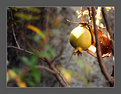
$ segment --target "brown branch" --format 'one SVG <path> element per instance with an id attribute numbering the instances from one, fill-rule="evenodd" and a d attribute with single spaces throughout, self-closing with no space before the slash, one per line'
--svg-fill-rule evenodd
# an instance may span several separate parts
<path id="1" fill-rule="evenodd" d="M 114 39 L 113 34 L 109 25 L 108 21 L 107 20 L 107 16 L 105 12 L 105 10 L 106 9 L 102 8 L 102 13 L 106 26 L 107 31 L 109 34 L 111 38 L 110 40 L 112 49 L 112 53 L 114 57 Z"/>
<path id="2" fill-rule="evenodd" d="M 66 83 L 63 77 L 62 77 L 54 66 L 54 64 L 50 62 L 50 61 L 45 58 L 45 60 L 51 69 L 57 73 L 55 75 L 60 84 L 64 87 L 68 87 L 69 86 L 67 82 Z"/>
<path id="3" fill-rule="evenodd" d="M 102 58 L 101 55 L 102 57 L 101 52 L 100 48 L 101 50 L 99 41 L 98 36 L 98 31 L 96 23 L 95 12 L 95 8 L 94 7 L 90 8 L 92 9 L 93 23 L 94 27 L 94 31 L 96 42 L 96 46 L 97 50 L 96 48 L 97 56 L 97 57 L 101 71 L 104 76 L 109 82 L 113 87 L 114 83 L 114 80 L 111 79 L 111 77 L 107 71 L 106 67 L 105 66 L 102 61 Z"/>
<path id="4" fill-rule="evenodd" d="M 44 66 L 38 65 L 36 65 L 36 68 L 39 69 L 43 69 L 49 72 L 50 72 L 55 75 L 56 73 L 56 72 Z"/>
<path id="5" fill-rule="evenodd" d="M 22 51 L 22 52 L 27 53 L 33 55 L 33 53 L 27 50 L 20 48 L 13 46 L 7 46 L 7 48 L 10 48 Z"/>
<path id="6" fill-rule="evenodd" d="M 70 86 L 68 84 L 64 79 L 59 73 L 55 67 L 53 63 L 51 63 L 51 61 L 45 58 L 40 57 L 37 52 L 37 50 L 32 47 L 32 46 L 25 37 L 24 34 L 25 29 L 26 31 L 26 27 L 29 23 L 30 25 L 30 21 L 29 21 L 25 23 L 24 27 L 20 30 L 20 34 L 21 38 L 24 42 L 25 44 L 26 42 L 26 46 L 27 45 L 29 49 L 31 49 L 32 52 L 30 52 L 26 50 L 19 48 L 11 46 L 8 46 L 8 48 L 11 48 L 16 49 L 20 51 L 22 51 L 29 54 L 33 55 L 37 55 L 39 58 L 40 59 L 47 63 L 49 67 L 49 68 L 44 67 L 42 66 L 38 66 L 38 68 L 41 68 L 46 70 L 49 71 L 54 74 L 58 81 L 61 85 L 61 86 L 65 87 Z M 54 60 L 58 58 L 62 52 L 62 50 L 59 55 L 55 57 L 55 59 Z M 55 27 L 51 27 L 48 31 L 49 32 Z"/>
<path id="7" fill-rule="evenodd" d="M 67 83 L 57 70 L 54 66 L 53 62 L 52 64 L 51 61 L 47 60 L 49 59 L 39 57 L 39 59 L 43 60 L 45 62 L 49 65 L 50 69 L 46 67 L 42 66 L 38 66 L 37 64 L 36 68 L 41 68 L 46 70 L 50 72 L 54 75 L 55 75 L 55 76 L 59 82 L 63 87 L 67 87 L 69 85 Z M 29 54 L 34 55 L 34 53 L 21 48 L 20 48 L 13 46 L 9 46 L 6 48 L 10 48 L 15 49 L 21 51 L 22 51 Z"/>
<path id="8" fill-rule="evenodd" d="M 82 24 L 84 22 L 83 15 L 83 7 L 81 7 L 81 12 Z"/>
<path id="9" fill-rule="evenodd" d="M 14 39 L 18 48 L 20 48 L 20 47 L 15 34 L 14 25 L 12 21 L 11 28 L 12 26 L 12 31 Z M 13 15 L 12 10 L 11 9 L 11 14 L 12 20 L 14 18 Z"/>
<path id="10" fill-rule="evenodd" d="M 35 53 L 24 49 L 13 46 L 7 46 L 7 48 L 15 49 L 23 52 L 31 55 L 37 55 Z M 44 58 L 40 57 L 38 58 L 45 62 Z"/>

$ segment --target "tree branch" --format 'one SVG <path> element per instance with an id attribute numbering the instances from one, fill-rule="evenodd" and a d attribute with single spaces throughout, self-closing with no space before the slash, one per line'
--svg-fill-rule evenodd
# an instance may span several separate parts
<path id="1" fill-rule="evenodd" d="M 14 38 L 15 41 L 18 48 L 20 48 L 20 47 L 15 34 L 14 25 L 12 21 L 11 28 L 12 26 L 12 31 Z M 11 13 L 11 18 L 13 19 L 12 9 L 10 13 Z"/>
<path id="2" fill-rule="evenodd" d="M 106 26 L 107 31 L 109 34 L 111 39 L 110 40 L 112 49 L 112 53 L 114 57 L 114 39 L 113 34 L 109 25 L 108 21 L 107 20 L 107 16 L 105 12 L 105 10 L 106 9 L 102 8 L 102 13 Z"/>
<path id="3" fill-rule="evenodd" d="M 43 69 L 49 72 L 50 72 L 55 75 L 56 73 L 56 72 L 44 66 L 38 65 L 36 65 L 36 68 L 39 69 Z"/>
<path id="4" fill-rule="evenodd" d="M 96 50 L 97 54 L 97 57 L 101 71 L 104 76 L 109 82 L 113 87 L 114 83 L 114 80 L 111 79 L 111 77 L 107 71 L 106 67 L 105 66 L 102 61 L 102 58 L 101 55 L 102 57 L 101 52 L 100 48 L 101 50 L 99 41 L 98 36 L 98 31 L 96 23 L 95 12 L 95 8 L 94 7 L 90 8 L 92 9 L 93 23 L 94 27 L 94 32 L 96 41 L 96 45 L 97 51 Z"/>

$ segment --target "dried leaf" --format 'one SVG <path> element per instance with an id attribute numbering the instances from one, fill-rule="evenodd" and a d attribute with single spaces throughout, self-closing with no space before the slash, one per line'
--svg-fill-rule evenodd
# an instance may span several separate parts
<path id="1" fill-rule="evenodd" d="M 99 37 L 99 40 L 101 49 L 102 57 L 109 57 L 111 55 L 112 51 L 111 44 L 110 43 L 110 39 L 107 37 L 109 36 L 107 36 L 103 34 L 101 34 L 103 35 Z M 96 53 L 96 48 L 95 44 L 92 44 L 87 50 L 88 51 L 92 51 L 90 52 Z"/>
<path id="2" fill-rule="evenodd" d="M 111 44 L 110 43 L 110 39 L 107 37 L 109 36 L 103 35 L 99 38 L 100 45 L 101 47 L 102 57 L 106 57 L 110 56 L 110 55 L 112 51 Z"/>

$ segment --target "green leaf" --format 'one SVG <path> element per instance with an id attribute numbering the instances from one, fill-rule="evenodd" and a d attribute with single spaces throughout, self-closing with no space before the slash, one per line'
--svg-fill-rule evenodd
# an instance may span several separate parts
<path id="1" fill-rule="evenodd" d="M 40 74 L 38 70 L 38 68 L 37 70 L 36 68 L 32 70 L 33 78 L 34 76 L 35 83 L 39 83 L 40 81 Z"/>
<path id="2" fill-rule="evenodd" d="M 54 29 L 50 32 L 52 32 L 52 35 L 58 35 L 59 34 L 59 30 Z"/>
<path id="3" fill-rule="evenodd" d="M 32 12 L 39 13 L 41 12 L 40 9 L 33 7 L 15 7 L 18 9 L 24 9 Z"/>
<path id="4" fill-rule="evenodd" d="M 26 80 L 26 81 L 30 86 L 34 87 L 36 83 L 34 82 L 32 77 L 30 75 Z"/>
<path id="5" fill-rule="evenodd" d="M 35 56 L 32 56 L 30 60 L 30 64 L 28 65 L 32 68 L 35 67 L 36 63 L 37 63 L 37 59 L 39 59 Z"/>
<path id="6" fill-rule="evenodd" d="M 15 13 L 14 16 L 21 18 L 28 21 L 31 20 L 37 20 L 41 17 L 37 16 L 34 16 L 22 13 Z"/>
<path id="7" fill-rule="evenodd" d="M 42 50 L 39 54 L 40 57 L 44 57 L 50 59 L 51 55 L 48 53 L 43 51 Z"/>
<path id="8" fill-rule="evenodd" d="M 19 20 L 15 20 L 17 21 L 14 21 L 15 26 L 17 23 L 23 24 L 23 21 Z"/>
<path id="9" fill-rule="evenodd" d="M 30 62 L 27 57 L 21 57 L 21 59 L 25 64 L 29 66 L 30 64 Z"/>
<path id="10" fill-rule="evenodd" d="M 10 69 L 22 77 L 23 75 L 22 71 L 20 70 L 22 69 L 16 68 L 15 68 Z"/>
<path id="11" fill-rule="evenodd" d="M 15 7 L 10 7 L 13 9 L 11 10 L 17 11 L 19 10 Z"/>
<path id="12" fill-rule="evenodd" d="M 56 52 L 50 45 L 46 44 L 45 46 L 45 50 L 46 48 L 47 50 L 50 54 L 50 56 L 55 56 L 56 54 Z"/>
<path id="13" fill-rule="evenodd" d="M 10 8 L 8 6 L 7 11 L 10 12 Z"/>

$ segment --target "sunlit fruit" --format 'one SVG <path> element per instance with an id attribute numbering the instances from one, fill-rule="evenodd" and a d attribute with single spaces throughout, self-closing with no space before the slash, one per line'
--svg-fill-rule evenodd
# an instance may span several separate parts
<path id="1" fill-rule="evenodd" d="M 71 31 L 73 32 L 71 32 L 69 40 L 70 40 L 70 44 L 75 48 L 74 55 L 77 53 L 78 55 L 81 54 L 81 51 L 86 49 L 90 47 L 92 41 L 92 37 L 90 32 L 88 28 L 88 26 L 82 26 L 80 25 L 78 26 Z"/>

